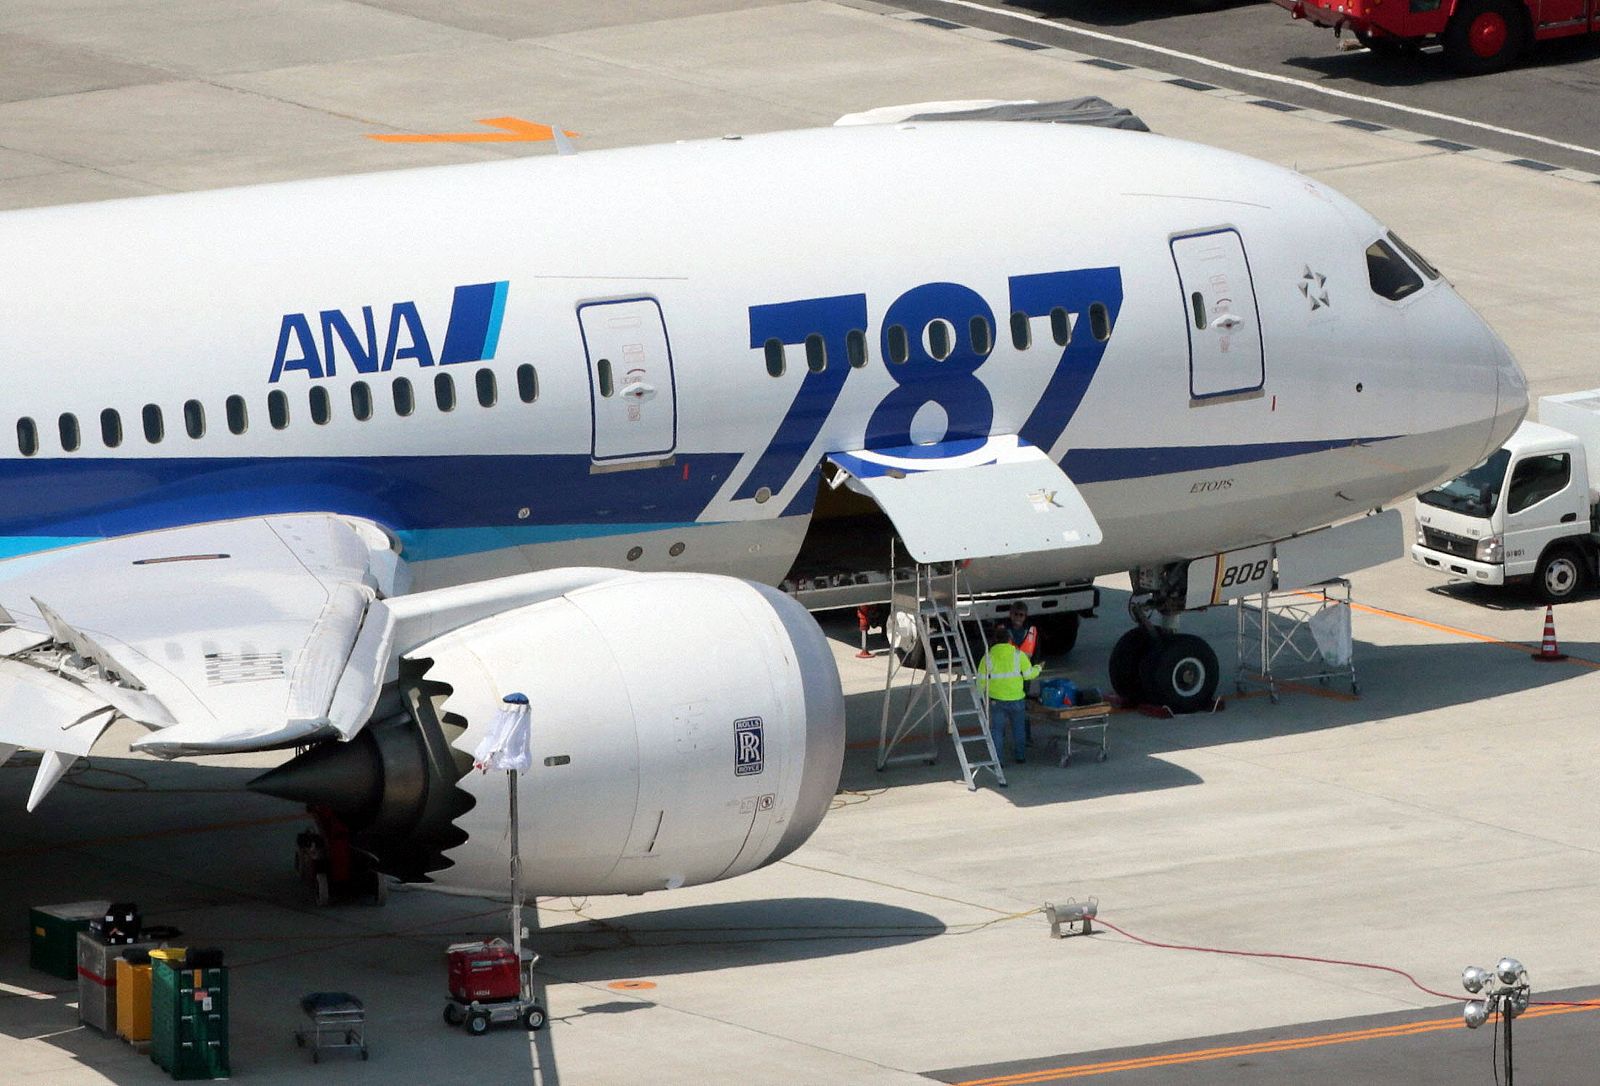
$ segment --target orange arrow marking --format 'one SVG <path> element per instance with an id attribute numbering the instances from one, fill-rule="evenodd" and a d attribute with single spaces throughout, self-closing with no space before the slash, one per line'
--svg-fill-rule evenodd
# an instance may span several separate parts
<path id="1" fill-rule="evenodd" d="M 382 142 L 399 143 L 428 143 L 443 142 L 466 143 L 517 142 L 549 141 L 555 139 L 551 126 L 508 116 L 503 117 L 480 119 L 477 123 L 502 131 L 492 132 L 406 134 L 367 134 L 367 138 Z M 569 137 L 578 137 L 580 133 L 563 129 L 563 133 Z"/>

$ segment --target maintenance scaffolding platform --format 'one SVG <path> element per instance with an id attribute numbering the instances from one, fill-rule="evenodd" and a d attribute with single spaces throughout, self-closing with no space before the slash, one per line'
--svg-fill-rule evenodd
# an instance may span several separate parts
<path id="1" fill-rule="evenodd" d="M 1359 694 L 1350 628 L 1350 583 L 1341 577 L 1306 589 L 1269 592 L 1239 599 L 1237 607 L 1237 667 L 1235 687 L 1242 694 L 1252 687 L 1267 689 L 1271 703 L 1279 702 L 1279 687 L 1282 683 L 1315 681 L 1326 686 L 1331 680 L 1347 681 L 1352 695 Z"/>

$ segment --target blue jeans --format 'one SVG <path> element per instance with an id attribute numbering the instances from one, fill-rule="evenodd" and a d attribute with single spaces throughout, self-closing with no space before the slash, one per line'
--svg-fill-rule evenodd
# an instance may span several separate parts
<path id="1" fill-rule="evenodd" d="M 1004 701 L 990 699 L 989 705 L 992 736 L 997 756 L 1003 758 L 1003 749 L 1006 736 L 1009 735 L 1013 759 L 1020 761 L 1025 760 L 1026 700 Z"/>

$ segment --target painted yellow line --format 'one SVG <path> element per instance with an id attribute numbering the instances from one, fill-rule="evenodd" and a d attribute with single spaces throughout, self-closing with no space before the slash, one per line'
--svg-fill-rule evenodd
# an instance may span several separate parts
<path id="1" fill-rule="evenodd" d="M 400 134 L 367 134 L 367 138 L 380 142 L 395 143 L 469 143 L 549 141 L 555 139 L 551 126 L 508 116 L 480 119 L 477 123 L 499 130 L 495 132 Z M 579 133 L 563 129 L 564 134 L 569 137 L 577 137 Z"/>
<path id="2" fill-rule="evenodd" d="M 954 1086 L 1025 1086 L 1114 1073 L 1313 1048 L 1423 1034 L 1465 1027 L 1459 1016 L 1389 1026 L 1291 1038 L 1094 1063 L 1073 1065 L 964 1081 Z M 1572 1013 L 1600 1011 L 1600 1003 L 1533 1007 L 1521 1017 L 1530 1018 Z"/>
<path id="3" fill-rule="evenodd" d="M 1352 602 L 1350 606 L 1355 610 L 1412 624 L 1424 628 L 1487 644 L 1491 644 L 1529 653 L 1537 652 L 1540 645 L 1508 641 L 1489 635 L 1433 622 L 1387 609 Z M 1563 662 L 1576 666 L 1591 669 L 1600 669 L 1600 661 L 1569 655 Z"/>

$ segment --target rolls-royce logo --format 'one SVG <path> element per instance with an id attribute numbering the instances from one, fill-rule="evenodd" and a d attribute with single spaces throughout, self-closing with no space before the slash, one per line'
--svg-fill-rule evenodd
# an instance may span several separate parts
<path id="1" fill-rule="evenodd" d="M 735 776 L 740 777 L 760 774 L 763 770 L 764 758 L 763 721 L 759 716 L 735 721 Z"/>

